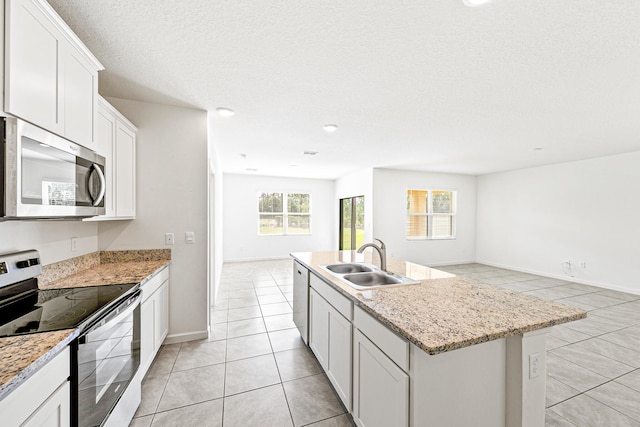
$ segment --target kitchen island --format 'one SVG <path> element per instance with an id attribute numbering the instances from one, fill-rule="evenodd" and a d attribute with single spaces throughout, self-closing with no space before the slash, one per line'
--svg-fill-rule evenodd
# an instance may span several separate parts
<path id="1" fill-rule="evenodd" d="M 493 427 L 544 426 L 546 335 L 553 326 L 587 317 L 583 310 L 540 299 L 464 278 L 409 262 L 388 260 L 387 270 L 417 280 L 419 284 L 358 291 L 324 268 L 327 264 L 373 262 L 371 254 L 358 254 L 354 251 L 291 253 L 295 261 L 294 274 L 308 273 L 308 342 L 340 397 L 358 425 L 461 426 L 471 425 Z M 295 296 L 299 281 L 294 283 L 294 318 L 301 315 Z"/>

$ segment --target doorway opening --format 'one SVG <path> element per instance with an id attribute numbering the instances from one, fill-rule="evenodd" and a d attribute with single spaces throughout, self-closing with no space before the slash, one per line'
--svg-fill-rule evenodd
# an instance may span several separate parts
<path id="1" fill-rule="evenodd" d="M 339 244 L 339 250 L 354 250 L 364 244 L 364 196 L 357 196 L 348 198 L 340 199 Z"/>

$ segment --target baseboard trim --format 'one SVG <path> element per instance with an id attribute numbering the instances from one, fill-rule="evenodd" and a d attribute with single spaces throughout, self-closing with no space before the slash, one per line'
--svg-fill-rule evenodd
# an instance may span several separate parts
<path id="1" fill-rule="evenodd" d="M 199 331 L 177 334 L 171 334 L 166 337 L 163 344 L 172 344 L 185 342 L 204 339 L 208 339 L 208 331 Z"/>
<path id="2" fill-rule="evenodd" d="M 640 295 L 640 290 L 623 287 L 580 278 L 557 274 L 528 269 L 519 268 L 504 264 L 491 262 L 487 261 L 477 260 L 476 263 L 482 264 L 494 267 L 502 268 L 525 273 L 533 274 L 549 278 L 552 278 L 569 282 L 593 286 L 599 287 L 605 289 L 618 291 L 636 295 Z"/>

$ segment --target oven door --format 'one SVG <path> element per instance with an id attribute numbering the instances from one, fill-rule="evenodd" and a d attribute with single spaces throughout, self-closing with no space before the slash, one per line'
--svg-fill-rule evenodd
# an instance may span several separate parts
<path id="1" fill-rule="evenodd" d="M 76 396 L 77 408 L 74 412 L 75 421 L 72 425 L 82 427 L 93 427 L 103 425 L 134 377 L 140 364 L 140 292 L 139 290 L 110 311 L 81 334 L 77 342 L 77 359 L 72 391 Z"/>

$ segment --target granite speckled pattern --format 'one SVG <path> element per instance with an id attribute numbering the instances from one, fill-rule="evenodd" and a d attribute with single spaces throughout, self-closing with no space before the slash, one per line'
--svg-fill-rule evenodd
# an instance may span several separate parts
<path id="1" fill-rule="evenodd" d="M 412 263 L 391 259 L 387 259 L 387 270 L 421 281 L 420 285 L 411 285 L 371 290 L 359 291 L 342 282 L 318 266 L 342 262 L 372 262 L 372 256 L 367 253 L 358 255 L 355 251 L 291 253 L 291 256 L 312 270 L 321 278 L 387 326 L 429 354 L 437 354 L 497 339 L 509 337 L 580 319 L 586 317 L 586 311 L 471 280 Z"/>
<path id="2" fill-rule="evenodd" d="M 161 250 L 136 250 L 96 252 L 49 265 L 43 266 L 43 273 L 38 278 L 38 284 L 41 289 L 56 289 L 129 283 L 138 283 L 143 284 L 168 265 L 171 260 L 171 250 L 159 249 Z M 57 354 L 79 335 L 79 331 L 75 329 L 23 335 L 14 337 L 0 338 L 0 400 Z"/>
<path id="3" fill-rule="evenodd" d="M 160 260 L 158 261 L 144 261 L 124 262 L 100 264 L 97 266 L 45 284 L 38 283 L 41 289 L 56 289 L 108 285 L 113 284 L 136 283 L 143 284 L 149 277 L 154 275 L 171 262 L 167 260 Z"/>
<path id="4" fill-rule="evenodd" d="M 0 338 L 0 400 L 9 393 L 66 347 L 80 332 L 74 329 L 68 329 L 59 331 Z"/>
<path id="5" fill-rule="evenodd" d="M 108 251 L 99 251 L 62 261 L 43 266 L 43 272 L 38 278 L 40 288 L 70 287 L 53 285 L 52 284 L 78 273 L 83 273 L 102 264 L 127 263 L 132 262 L 171 261 L 171 249 L 152 249 L 150 250 L 130 250 Z M 125 281 L 111 282 L 114 283 L 130 283 Z M 93 286 L 91 285 L 82 285 L 85 286 Z"/>

